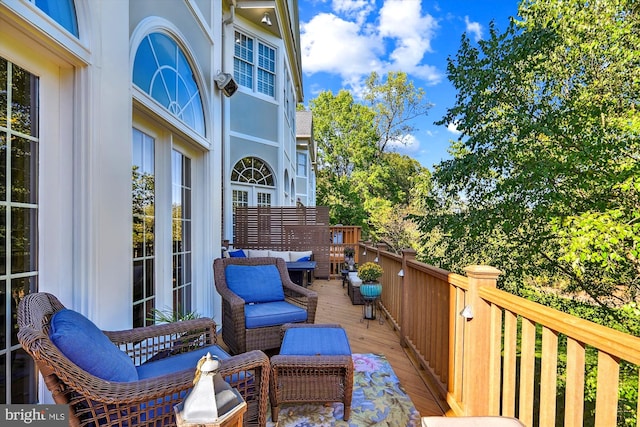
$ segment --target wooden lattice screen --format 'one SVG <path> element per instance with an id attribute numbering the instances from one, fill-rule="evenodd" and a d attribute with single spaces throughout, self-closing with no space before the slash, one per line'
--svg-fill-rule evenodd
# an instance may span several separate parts
<path id="1" fill-rule="evenodd" d="M 329 207 L 235 207 L 233 246 L 237 248 L 303 251 L 312 250 L 314 259 L 318 263 L 314 274 L 315 278 L 328 278 L 331 272 L 330 255 L 331 236 L 329 226 Z"/>

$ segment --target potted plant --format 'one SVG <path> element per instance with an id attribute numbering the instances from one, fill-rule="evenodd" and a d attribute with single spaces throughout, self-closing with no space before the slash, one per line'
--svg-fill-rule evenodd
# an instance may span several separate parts
<path id="1" fill-rule="evenodd" d="M 354 258 L 355 254 L 355 251 L 353 247 L 348 246 L 344 248 L 344 261 L 350 271 L 354 269 L 355 260 Z"/>
<path id="2" fill-rule="evenodd" d="M 383 273 L 383 270 L 381 266 L 373 262 L 367 262 L 359 267 L 358 273 L 358 277 L 365 283 L 376 283 Z"/>
<path id="3" fill-rule="evenodd" d="M 349 258 L 353 258 L 355 254 L 355 249 L 352 247 L 347 246 L 347 247 L 344 248 L 344 255 L 345 259 Z"/>
<path id="4" fill-rule="evenodd" d="M 382 292 L 382 285 L 377 281 L 383 275 L 383 270 L 381 266 L 373 262 L 366 262 L 358 269 L 358 276 L 363 282 L 360 286 L 360 292 L 365 301 L 363 315 L 365 319 L 375 319 L 375 308 L 376 304 L 375 302 L 380 296 Z"/>

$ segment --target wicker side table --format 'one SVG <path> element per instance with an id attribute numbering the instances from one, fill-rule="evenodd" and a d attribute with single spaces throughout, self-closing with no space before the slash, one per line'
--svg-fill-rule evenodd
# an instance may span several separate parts
<path id="1" fill-rule="evenodd" d="M 349 342 L 345 331 L 338 325 L 306 324 L 288 324 L 283 326 L 283 340 L 279 355 L 275 355 L 271 358 L 270 395 L 272 410 L 272 421 L 277 422 L 279 405 L 283 403 L 333 402 L 342 402 L 344 406 L 344 421 L 348 420 L 350 415 L 353 386 L 353 362 Z"/>

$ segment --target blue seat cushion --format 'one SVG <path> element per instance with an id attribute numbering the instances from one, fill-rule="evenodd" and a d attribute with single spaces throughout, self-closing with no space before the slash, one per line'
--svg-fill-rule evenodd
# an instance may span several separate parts
<path id="1" fill-rule="evenodd" d="M 209 352 L 212 356 L 216 356 L 221 360 L 229 359 L 230 355 L 217 345 L 213 345 L 196 350 L 171 356 L 158 360 L 150 361 L 142 364 L 136 368 L 139 379 L 144 379 L 156 377 L 188 369 L 195 371 L 199 359 L 204 356 Z"/>
<path id="2" fill-rule="evenodd" d="M 299 355 L 303 356 L 318 355 L 351 355 L 350 345 L 346 333 L 343 328 L 329 327 L 325 328 L 321 327 L 308 328 L 301 327 L 297 328 L 291 328 L 286 331 L 280 351 L 280 355 Z"/>
<path id="3" fill-rule="evenodd" d="M 68 309 L 62 309 L 54 314 L 51 319 L 49 335 L 52 342 L 68 359 L 87 372 L 104 380 L 116 382 L 130 382 L 139 379 L 132 359 L 124 352 L 119 349 L 94 323 L 78 312 Z"/>
<path id="4" fill-rule="evenodd" d="M 245 325 L 248 329 L 271 326 L 289 323 L 305 322 L 307 319 L 307 311 L 304 309 L 284 301 L 278 301 L 269 303 L 255 304 L 245 304 Z"/>
<path id="5" fill-rule="evenodd" d="M 304 256 L 296 260 L 298 262 L 307 262 L 311 261 L 311 257 L 309 256 Z"/>
<path id="6" fill-rule="evenodd" d="M 279 270 L 274 264 L 264 265 L 234 265 L 232 264 L 225 267 L 225 276 L 228 288 L 247 303 L 260 303 L 278 301 L 285 301 L 284 292 Z"/>

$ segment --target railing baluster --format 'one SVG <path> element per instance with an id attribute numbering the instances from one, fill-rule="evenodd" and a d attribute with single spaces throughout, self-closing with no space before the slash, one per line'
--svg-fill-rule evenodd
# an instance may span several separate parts
<path id="1" fill-rule="evenodd" d="M 507 310 L 505 313 L 504 338 L 504 351 L 503 374 L 503 380 L 502 415 L 511 417 L 515 416 L 516 373 L 517 351 L 516 347 L 517 343 L 517 315 Z"/>
<path id="2" fill-rule="evenodd" d="M 456 315 L 464 309 L 464 290 L 457 287 L 453 287 L 452 292 L 452 303 L 449 305 L 454 309 L 450 312 L 457 314 L 450 316 L 450 327 L 451 332 L 450 334 L 451 348 L 449 360 L 450 370 L 449 376 L 451 385 L 449 388 L 453 393 L 453 397 L 456 402 L 462 402 L 462 379 L 463 353 L 462 351 L 464 339 L 463 317 Z"/>
<path id="3" fill-rule="evenodd" d="M 619 359 L 616 358 L 602 351 L 601 350 L 598 354 L 597 394 L 596 399 L 596 411 L 595 426 L 598 427 L 612 426 L 616 425 L 617 417 L 618 392 L 619 380 Z"/>
<path id="4" fill-rule="evenodd" d="M 557 375 L 558 345 L 558 334 L 547 327 L 543 327 L 542 332 L 542 347 L 540 389 L 540 427 L 555 427 L 556 409 Z"/>
<path id="5" fill-rule="evenodd" d="M 529 426 L 533 425 L 533 416 L 535 372 L 535 355 L 536 333 L 536 328 L 534 323 L 527 319 L 521 318 L 521 347 L 520 368 L 519 381 L 520 379 L 519 402 L 519 418 L 525 425 Z"/>
<path id="6" fill-rule="evenodd" d="M 640 395 L 637 400 L 636 409 L 636 414 L 640 414 Z M 637 416 L 636 421 L 636 427 L 640 427 L 640 416 Z M 638 390 L 640 390 L 640 371 L 638 374 Z"/>
<path id="7" fill-rule="evenodd" d="M 501 376 L 502 356 L 502 322 L 503 312 L 501 308 L 492 304 L 491 315 L 490 356 L 490 371 L 491 375 L 489 381 L 489 411 L 488 415 L 492 415 L 496 416 L 500 415 Z"/>
<path id="8" fill-rule="evenodd" d="M 582 343 L 568 336 L 567 341 L 567 357 L 566 380 L 565 413 L 565 427 L 581 427 L 583 424 L 584 408 L 584 389 L 585 367 L 585 348 Z"/>

